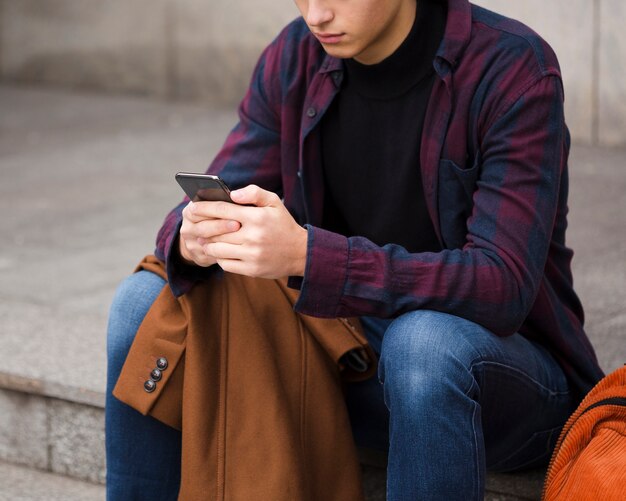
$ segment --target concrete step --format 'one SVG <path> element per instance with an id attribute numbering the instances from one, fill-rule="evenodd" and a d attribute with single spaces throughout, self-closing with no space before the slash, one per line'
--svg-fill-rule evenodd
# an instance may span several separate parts
<path id="1" fill-rule="evenodd" d="M 0 461 L 0 501 L 104 501 L 105 497 L 104 486 L 78 480 L 64 476 L 41 471 Z"/>
<path id="2" fill-rule="evenodd" d="M 39 393 L 30 393 L 2 388 L 0 392 L 0 459 L 21 465 L 12 475 L 6 474 L 0 467 L 0 492 L 15 492 L 19 486 L 25 485 L 22 481 L 26 470 L 41 477 L 42 481 L 49 478 L 51 482 L 58 478 L 80 480 L 75 486 L 83 485 L 84 481 L 103 484 L 105 479 L 104 428 L 104 411 L 103 407 L 43 395 Z M 543 479 L 543 471 L 510 475 L 488 474 L 486 500 L 493 501 L 509 501 L 538 499 Z M 368 501 L 383 501 L 385 497 L 385 469 L 364 465 L 364 483 Z M 58 499 L 55 497 L 24 497 L 18 499 Z M 57 474 L 45 476 L 42 470 Z M 67 485 L 58 480 L 58 486 Z M 7 462 L 3 469 L 10 469 Z"/>
<path id="3" fill-rule="evenodd" d="M 6 461 L 32 468 L 68 476 L 73 478 L 96 483 L 104 483 L 105 476 L 104 427 L 104 411 L 102 407 L 97 407 L 81 403 L 3 388 L 0 392 L 0 460 Z M 4 481 L 0 480 L 0 491 Z"/>
<path id="4" fill-rule="evenodd" d="M 0 388 L 0 460 L 95 482 L 104 481 L 103 411 L 105 376 L 105 339 L 107 312 L 116 284 L 127 275 L 142 256 L 152 251 L 154 238 L 165 214 L 183 196 L 172 177 L 177 170 L 203 171 L 235 121 L 234 111 L 195 105 L 153 102 L 148 100 L 37 90 L 0 85 L 0 236 Z M 588 331 L 604 368 L 609 371 L 626 362 L 626 314 L 622 299 L 626 294 L 626 176 L 626 151 L 579 147 L 573 150 L 571 165 L 571 211 L 570 243 L 577 251 L 573 272 L 587 313 Z M 489 477 L 488 488 L 495 499 L 537 499 L 542 477 L 540 473 Z M 366 480 L 375 501 L 384 490 L 384 473 L 369 468 Z"/>

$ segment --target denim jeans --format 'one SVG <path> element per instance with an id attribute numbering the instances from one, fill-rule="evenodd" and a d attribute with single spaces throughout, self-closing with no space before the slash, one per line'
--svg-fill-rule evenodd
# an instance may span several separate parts
<path id="1" fill-rule="evenodd" d="M 485 470 L 509 471 L 540 466 L 546 463 L 563 424 L 576 405 L 571 396 L 563 372 L 546 349 L 518 334 L 500 339 L 477 324 L 451 315 L 430 311 L 413 311 L 392 320 L 362 318 L 369 341 L 380 355 L 379 377 L 347 386 L 346 400 L 357 445 L 388 453 L 387 500 L 483 500 Z M 165 282 L 152 273 L 142 271 L 126 279 L 118 289 L 111 308 L 108 337 L 108 368 L 106 410 L 107 494 L 108 501 L 176 499 L 180 475 L 180 433 L 149 417 L 145 417 L 112 397 L 111 392 L 140 323 Z"/>

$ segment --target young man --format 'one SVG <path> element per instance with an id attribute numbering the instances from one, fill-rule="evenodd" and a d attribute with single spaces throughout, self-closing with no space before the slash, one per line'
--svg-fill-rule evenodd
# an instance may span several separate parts
<path id="1" fill-rule="evenodd" d="M 483 499 L 485 469 L 511 470 L 544 464 L 568 415 L 602 374 L 583 328 L 583 310 L 573 289 L 570 268 L 572 253 L 565 245 L 569 135 L 563 119 L 563 89 L 557 61 L 550 48 L 527 27 L 460 0 L 295 0 L 303 18 L 290 24 L 262 54 L 240 109 L 240 119 L 208 171 L 226 180 L 238 205 L 218 202 L 183 203 L 171 212 L 157 238 L 157 256 L 167 263 L 169 285 L 176 296 L 187 293 L 196 281 L 209 280 L 218 267 L 232 273 L 265 278 L 289 277 L 289 285 L 300 290 L 296 312 L 322 317 L 360 316 L 371 345 L 379 355 L 379 382 L 351 386 L 348 396 L 357 441 L 368 447 L 388 448 L 388 500 Z M 123 499 L 132 484 L 146 495 L 175 496 L 179 447 L 177 433 L 134 413 L 109 396 L 107 403 L 107 441 L 110 499 Z M 119 290 L 112 311 L 109 334 L 109 388 L 115 380 L 138 325 L 164 282 L 144 271 L 131 277 Z M 140 449 L 156 462 L 142 465 L 132 457 Z"/>

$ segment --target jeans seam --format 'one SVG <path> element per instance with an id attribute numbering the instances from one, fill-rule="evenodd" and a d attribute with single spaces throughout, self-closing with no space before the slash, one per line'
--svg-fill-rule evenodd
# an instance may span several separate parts
<path id="1" fill-rule="evenodd" d="M 473 369 L 477 365 L 482 363 L 479 356 L 471 361 L 468 368 L 469 374 L 471 375 L 468 387 L 464 391 L 465 396 L 469 396 L 472 389 L 475 385 L 478 386 L 476 382 L 476 378 L 475 378 Z M 462 361 L 455 357 L 454 358 L 462 365 L 464 365 Z"/>
<path id="2" fill-rule="evenodd" d="M 481 460 L 479 456 L 479 452 L 480 448 L 478 442 L 478 432 L 476 428 L 476 415 L 479 409 L 479 405 L 475 403 L 473 411 L 472 420 L 473 438 L 475 465 L 474 488 L 475 495 L 474 499 L 478 500 L 482 498 L 481 497 L 480 481 L 477 482 L 476 480 L 481 478 L 480 465 Z"/>
<path id="3" fill-rule="evenodd" d="M 564 391 L 550 389 L 525 372 L 515 367 L 501 363 L 492 361 L 479 361 L 470 363 L 470 370 L 473 375 L 474 369 L 480 366 L 491 366 L 505 369 L 513 375 L 525 381 L 529 381 L 550 394 L 552 396 L 562 396 L 570 393 L 569 389 L 563 390 Z"/>

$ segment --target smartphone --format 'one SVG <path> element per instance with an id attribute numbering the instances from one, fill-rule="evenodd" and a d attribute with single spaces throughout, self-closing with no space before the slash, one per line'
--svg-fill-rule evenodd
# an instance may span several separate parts
<path id="1" fill-rule="evenodd" d="M 230 196 L 230 190 L 223 180 L 214 175 L 183 172 L 178 172 L 175 176 L 176 180 L 190 199 L 195 202 L 198 201 L 220 201 L 233 202 Z"/>

